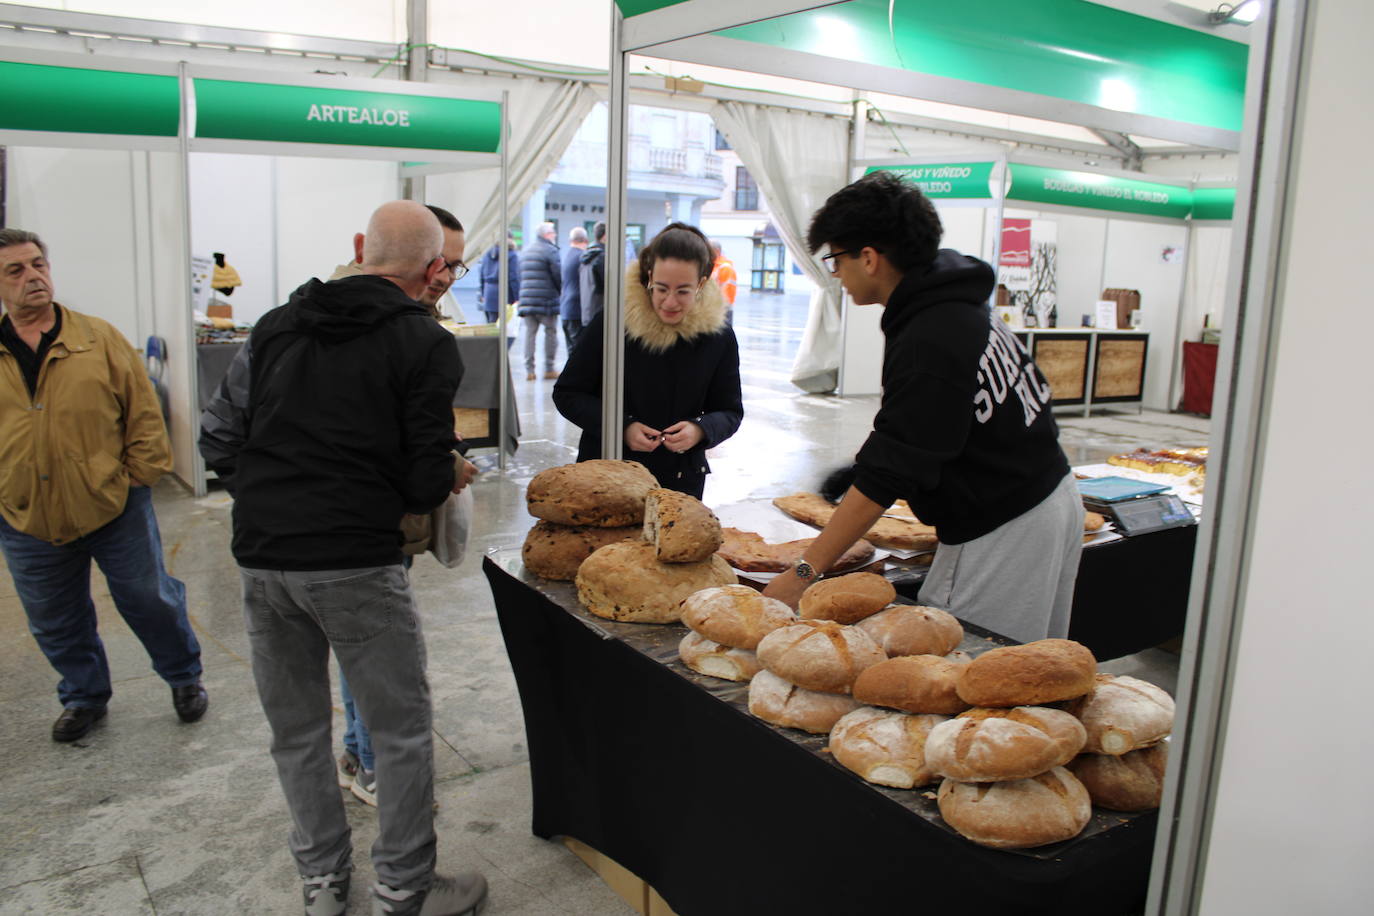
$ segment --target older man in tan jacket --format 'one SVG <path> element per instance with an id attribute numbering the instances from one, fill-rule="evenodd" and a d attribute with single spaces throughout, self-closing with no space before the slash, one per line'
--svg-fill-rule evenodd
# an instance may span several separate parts
<path id="1" fill-rule="evenodd" d="M 167 574 L 149 488 L 172 466 L 169 446 L 158 400 L 138 355 L 117 330 L 104 321 L 55 303 L 46 247 L 34 233 L 0 229 L 0 300 L 6 313 L 0 320 L 0 545 L 36 641 L 61 678 L 57 692 L 64 709 L 51 730 L 55 741 L 82 738 L 104 715 L 112 692 L 110 674 L 89 589 L 91 559 L 101 566 L 117 609 L 149 652 L 154 669 L 171 687 L 174 710 L 184 722 L 197 721 L 209 703 L 201 682 L 200 647 L 187 619 L 184 584 Z"/>

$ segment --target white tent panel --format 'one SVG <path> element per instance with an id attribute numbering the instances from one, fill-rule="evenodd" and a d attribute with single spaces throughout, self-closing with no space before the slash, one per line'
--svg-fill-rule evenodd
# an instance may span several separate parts
<path id="1" fill-rule="evenodd" d="M 605 70 L 610 54 L 610 28 L 612 0 L 522 0 L 510 9 L 502 10 L 488 3 L 464 2 L 430 2 L 429 43 L 504 57 Z"/>
<path id="2" fill-rule="evenodd" d="M 150 285 L 146 292 L 151 302 L 157 334 L 165 339 L 169 348 L 164 378 L 169 397 L 170 431 L 175 475 L 188 485 L 198 486 L 201 474 L 196 444 L 200 411 L 194 400 L 195 353 L 191 310 L 189 306 L 189 251 L 185 222 L 185 183 L 181 154 L 150 151 L 146 156 L 148 250 Z"/>
<path id="3" fill-rule="evenodd" d="M 406 0 L 344 0 L 326 5 L 282 3 L 277 0 L 237 0 L 227 3 L 216 0 L 63 0 L 55 3 L 32 2 L 15 4 L 72 12 L 189 23 L 206 26 L 290 33 L 369 41 L 398 42 L 404 41 Z"/>

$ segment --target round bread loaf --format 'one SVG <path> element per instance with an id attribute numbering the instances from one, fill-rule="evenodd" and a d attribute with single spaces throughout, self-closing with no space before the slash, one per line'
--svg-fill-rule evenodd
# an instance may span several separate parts
<path id="1" fill-rule="evenodd" d="M 940 775 L 963 782 L 996 782 L 1027 778 L 1067 763 L 1082 749 L 1085 737 L 1081 724 L 1072 716 L 1059 710 L 1040 707 L 1019 707 L 1012 709 L 981 708 L 970 710 L 932 730 L 926 745 L 926 762 Z"/>
<path id="2" fill-rule="evenodd" d="M 528 512 L 537 518 L 565 525 L 587 525 L 597 527 L 618 527 L 643 524 L 646 497 L 649 491 L 658 487 L 657 481 L 645 466 L 637 462 L 595 459 L 548 469 L 537 474 L 529 483 L 526 496 Z"/>
<path id="3" fill-rule="evenodd" d="M 1088 649 L 1077 642 L 1061 639 L 1044 639 L 1020 645 L 994 649 L 979 656 L 962 669 L 958 686 L 959 695 L 973 706 L 1006 707 L 1043 704 L 1076 698 L 1092 691 L 1096 670 L 1096 660 Z"/>
<path id="4" fill-rule="evenodd" d="M 940 812 L 945 821 L 965 838 L 984 846 L 1007 849 L 1035 847 L 1069 839 L 1081 832 L 1091 818 L 1091 804 L 1087 790 L 1068 770 L 1059 767 L 1027 779 L 994 783 L 963 783 L 948 779 L 941 784 L 938 794 Z"/>
<path id="5" fill-rule="evenodd" d="M 1087 733 L 1086 753 L 1118 755 L 1154 744 L 1171 732 L 1175 710 L 1174 700 L 1167 692 L 1153 684 L 1132 677 L 1101 674 L 1097 676 L 1094 691 L 1074 701 L 1065 708 L 1082 721 Z"/>
<path id="6" fill-rule="evenodd" d="M 830 732 L 829 749 L 837 761 L 869 782 L 895 788 L 908 789 L 933 782 L 940 778 L 926 765 L 924 750 L 926 737 L 930 730 L 946 718 L 938 715 L 910 715 L 905 713 L 862 707 L 842 717 Z"/>
<path id="7" fill-rule="evenodd" d="M 689 668 L 701 674 L 726 680 L 748 682 L 762 669 L 753 651 L 726 646 L 707 638 L 696 632 L 688 632 L 679 645 L 679 659 Z"/>
<path id="8" fill-rule="evenodd" d="M 811 690 L 848 695 L 859 672 L 886 659 L 882 649 L 860 630 L 829 621 L 804 620 L 775 630 L 761 639 L 756 650 L 763 666 L 793 684 Z"/>
<path id="9" fill-rule="evenodd" d="M 597 550 L 582 563 L 576 578 L 579 599 L 591 614 L 619 621 L 649 623 L 670 623 L 678 621 L 681 601 L 700 589 L 737 583 L 736 577 L 724 561 L 714 555 L 704 562 L 688 564 L 665 564 L 657 561 L 654 546 L 642 540 L 611 544 Z"/>
<path id="10" fill-rule="evenodd" d="M 750 682 L 748 707 L 751 714 L 763 720 L 779 726 L 796 728 L 817 734 L 829 732 L 838 720 L 860 706 L 850 696 L 812 691 L 790 684 L 766 669 L 758 672 Z"/>
<path id="11" fill-rule="evenodd" d="M 684 624 L 708 639 L 732 647 L 751 650 L 756 648 L 763 637 L 779 627 L 796 622 L 797 618 L 789 606 L 776 599 L 765 597 L 755 589 L 745 585 L 729 585 L 698 591 L 682 602 L 681 619 Z"/>
<path id="12" fill-rule="evenodd" d="M 566 526 L 540 520 L 532 527 L 525 540 L 522 551 L 524 565 L 530 572 L 550 580 L 573 581 L 582 562 L 596 550 L 608 544 L 626 540 L 639 540 L 642 532 L 638 525 L 612 528 L 599 528 L 587 526 Z"/>
<path id="13" fill-rule="evenodd" d="M 968 709 L 969 705 L 958 696 L 956 688 L 959 667 L 956 663 L 934 655 L 892 657 L 866 669 L 856 678 L 852 693 L 856 700 L 869 705 L 895 708 L 909 713 L 953 715 Z"/>
<path id="14" fill-rule="evenodd" d="M 1168 755 L 1168 741 L 1163 742 L 1118 756 L 1083 754 L 1066 765 L 1084 785 L 1095 805 L 1112 810 L 1131 812 L 1158 808 L 1161 801 Z"/>
<path id="15" fill-rule="evenodd" d="M 945 611 L 930 607 L 906 605 L 893 605 L 856 624 L 873 638 L 889 656 L 918 655 L 947 655 L 963 641 L 964 631 L 958 620 Z"/>
<path id="16" fill-rule="evenodd" d="M 852 624 L 880 611 L 896 598 L 895 588 L 883 577 L 874 573 L 858 572 L 816 582 L 803 591 L 797 611 L 802 618 L 834 621 L 843 624 Z"/>
<path id="17" fill-rule="evenodd" d="M 959 665 L 965 665 L 971 662 L 973 658 L 969 653 L 961 650 L 955 650 L 944 655 L 944 658 Z"/>
<path id="18" fill-rule="evenodd" d="M 646 498 L 644 511 L 643 536 L 645 540 L 655 545 L 658 560 L 667 563 L 699 562 L 706 559 L 720 547 L 723 541 L 722 529 L 718 519 L 701 501 L 688 494 L 661 488 L 650 490 Z"/>

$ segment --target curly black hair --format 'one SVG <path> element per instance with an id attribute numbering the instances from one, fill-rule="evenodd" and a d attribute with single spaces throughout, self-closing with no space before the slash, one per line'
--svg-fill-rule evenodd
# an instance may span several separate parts
<path id="1" fill-rule="evenodd" d="M 701 279 L 710 276 L 714 263 L 714 257 L 706 237 L 698 228 L 682 222 L 673 222 L 660 231 L 640 252 L 638 260 L 641 285 L 647 285 L 655 262 L 660 258 L 674 259 L 696 263 Z"/>
<path id="2" fill-rule="evenodd" d="M 904 272 L 929 264 L 936 256 L 943 231 L 940 219 L 932 203 L 920 190 L 887 171 L 879 171 L 865 176 L 830 196 L 820 210 L 813 215 L 807 238 L 809 249 L 813 254 L 826 244 L 833 250 L 848 251 L 871 247 L 883 254 L 898 269 Z"/>

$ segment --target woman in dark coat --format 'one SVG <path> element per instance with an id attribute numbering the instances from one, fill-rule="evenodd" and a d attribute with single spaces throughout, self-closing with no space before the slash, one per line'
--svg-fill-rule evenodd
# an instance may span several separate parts
<path id="1" fill-rule="evenodd" d="M 737 339 L 725 321 L 726 305 L 717 286 L 708 280 L 714 259 L 704 236 L 695 227 L 673 222 L 655 237 L 628 268 L 625 285 L 625 332 L 624 457 L 645 464 L 663 487 L 701 497 L 709 468 L 705 451 L 734 435 L 743 417 Z M 578 461 L 600 458 L 604 315 L 598 315 L 586 328 L 552 391 L 558 412 L 582 429 Z"/>

